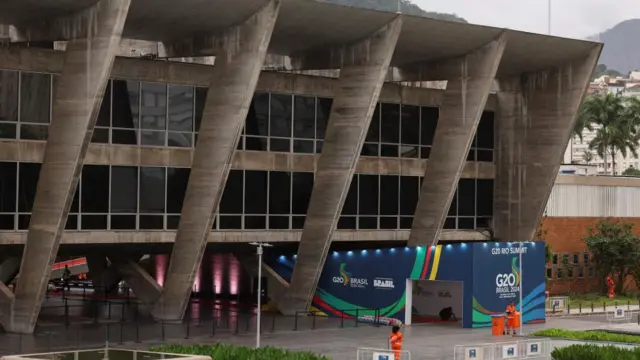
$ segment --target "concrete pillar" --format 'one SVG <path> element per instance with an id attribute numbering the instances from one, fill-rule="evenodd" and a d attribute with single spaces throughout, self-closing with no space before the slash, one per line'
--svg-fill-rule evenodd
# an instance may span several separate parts
<path id="1" fill-rule="evenodd" d="M 182 319 L 188 303 L 198 268 L 201 264 L 207 241 L 229 172 L 235 150 L 241 134 L 263 64 L 280 7 L 280 1 L 271 1 L 245 23 L 225 34 L 223 40 L 228 44 L 237 44 L 238 46 L 229 46 L 216 59 L 204 108 L 202 120 L 179 225 L 162 296 L 156 305 L 153 315 L 156 319 L 173 320 Z"/>
<path id="2" fill-rule="evenodd" d="M 415 214 L 408 244 L 412 246 L 437 244 L 442 229 L 473 140 L 506 45 L 506 34 L 503 33 L 499 38 L 479 49 L 462 57 L 445 61 L 432 67 L 435 72 L 442 68 L 443 73 L 450 73 L 447 83 L 431 153 L 425 169 L 425 176 Z"/>
<path id="3" fill-rule="evenodd" d="M 5 259 L 0 263 L 0 282 L 6 285 L 10 283 L 18 274 L 20 267 L 21 259 L 18 257 L 9 257 Z"/>
<path id="4" fill-rule="evenodd" d="M 278 305 L 282 313 L 290 313 L 300 310 L 306 310 L 310 304 L 330 246 L 332 236 L 352 179 L 357 161 L 396 46 L 397 40 L 402 27 L 402 17 L 399 16 L 367 39 L 352 45 L 343 52 L 349 56 L 344 56 L 338 84 L 334 91 L 334 99 L 321 155 L 319 159 L 312 194 L 298 251 L 298 255 L 287 297 Z"/>
<path id="5" fill-rule="evenodd" d="M 55 259 L 68 214 L 81 172 L 84 159 L 112 66 L 131 0 L 101 0 L 84 13 L 78 15 L 77 23 L 87 25 L 87 37 L 70 40 L 67 45 L 62 73 L 54 92 L 53 114 L 35 198 L 27 239 L 22 258 L 21 272 L 9 317 L 3 317 L 3 327 L 10 332 L 29 333 L 33 331 L 45 293 L 52 265 Z M 87 17 L 92 21 L 86 22 Z"/>
<path id="6" fill-rule="evenodd" d="M 571 134 L 579 108 L 585 94 L 602 47 L 600 43 L 583 57 L 576 59 L 565 65 L 547 70 L 499 80 L 497 123 L 496 124 L 497 155 L 495 159 L 496 166 L 494 212 L 494 229 L 496 238 L 502 241 L 531 241 L 535 233 L 557 175 L 563 154 Z"/>
<path id="7" fill-rule="evenodd" d="M 86 256 L 88 271 L 88 276 L 94 287 L 94 293 L 96 294 L 103 295 L 107 293 L 113 293 L 121 279 L 121 276 L 115 267 L 110 264 L 104 254 L 94 253 Z"/>

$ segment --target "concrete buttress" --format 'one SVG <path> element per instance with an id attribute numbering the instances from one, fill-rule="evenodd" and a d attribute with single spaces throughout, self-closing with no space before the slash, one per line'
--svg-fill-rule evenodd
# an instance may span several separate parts
<path id="1" fill-rule="evenodd" d="M 494 226 L 495 237 L 501 241 L 531 241 L 535 234 L 557 175 L 561 161 L 575 123 L 577 115 L 601 51 L 603 45 L 599 44 L 588 53 L 564 65 L 535 73 L 522 74 L 511 78 L 499 79 L 497 123 L 496 121 L 496 170 L 494 190 Z"/>
<path id="2" fill-rule="evenodd" d="M 156 303 L 153 314 L 156 319 L 169 320 L 182 319 L 190 297 L 198 267 L 200 266 L 212 225 L 232 163 L 233 156 L 242 131 L 269 45 L 280 7 L 280 1 L 274 0 L 269 3 L 243 24 L 226 32 L 221 40 L 225 45 L 223 52 L 217 55 L 204 108 L 203 115 L 178 230 L 162 295 Z"/>
<path id="3" fill-rule="evenodd" d="M 473 52 L 461 57 L 433 64 L 427 64 L 436 74 L 441 67 L 444 74 L 448 74 L 447 84 L 433 143 L 429 159 L 426 164 L 425 175 L 414 217 L 408 245 L 412 246 L 437 244 L 445 220 L 472 143 L 499 65 L 506 45 L 506 32 L 497 39 Z"/>
<path id="4" fill-rule="evenodd" d="M 309 307 L 325 262 L 335 228 L 350 185 L 366 134 L 400 34 L 403 20 L 401 15 L 393 20 L 368 38 L 348 46 L 340 52 L 349 56 L 341 56 L 342 61 L 338 83 L 334 90 L 334 99 L 321 155 L 319 159 L 313 188 L 291 281 L 287 296 L 277 305 L 282 313 L 292 313 L 299 310 L 305 310 Z"/>
<path id="5" fill-rule="evenodd" d="M 52 119 L 33 207 L 26 244 L 23 253 L 20 275 L 16 290 L 2 319 L 4 329 L 11 332 L 26 333 L 33 332 L 46 290 L 50 272 L 54 262 L 81 171 L 94 126 L 121 37 L 122 30 L 129 10 L 130 0 L 101 0 L 93 6 L 76 15 L 76 21 L 86 27 L 82 37 L 69 39 L 65 55 L 62 73 L 54 90 Z"/>

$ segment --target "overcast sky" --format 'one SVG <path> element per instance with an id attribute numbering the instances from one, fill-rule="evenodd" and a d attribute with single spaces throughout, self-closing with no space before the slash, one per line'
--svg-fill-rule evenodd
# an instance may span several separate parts
<path id="1" fill-rule="evenodd" d="M 548 0 L 412 0 L 424 10 L 457 14 L 472 23 L 494 26 L 539 33 L 547 33 L 548 25 Z M 552 17 L 551 26 L 553 35 L 577 38 L 584 38 L 604 31 L 627 19 L 640 18 L 640 0 L 552 0 Z"/>

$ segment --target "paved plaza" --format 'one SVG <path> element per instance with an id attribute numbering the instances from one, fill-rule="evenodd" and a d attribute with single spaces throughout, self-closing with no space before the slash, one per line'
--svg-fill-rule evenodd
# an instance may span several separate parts
<path id="1" fill-rule="evenodd" d="M 108 339 L 110 346 L 142 349 L 165 343 L 201 343 L 222 342 L 250 346 L 255 345 L 255 328 L 251 320 L 248 329 L 241 325 L 237 335 L 232 326 L 228 328 L 221 326 L 212 337 L 210 323 L 194 324 L 187 335 L 185 324 L 165 325 L 164 334 L 159 324 L 145 324 L 136 329 L 128 325 L 120 327 L 120 323 L 114 322 L 107 328 L 106 324 L 93 324 L 77 325 L 67 328 L 51 325 L 43 325 L 38 336 L 26 335 L 22 336 L 5 334 L 0 335 L 0 354 L 21 352 L 25 353 L 67 349 L 101 347 Z M 348 323 L 341 329 L 334 319 L 317 319 L 316 330 L 311 330 L 310 319 L 299 320 L 299 330 L 293 332 L 293 323 L 278 319 L 274 334 L 263 327 L 262 346 L 274 346 L 297 350 L 306 350 L 323 354 L 335 360 L 355 360 L 357 347 L 386 348 L 390 328 L 385 326 L 377 327 L 361 324 L 356 328 L 353 323 Z M 405 337 L 404 348 L 412 353 L 412 359 L 452 359 L 454 345 L 492 343 L 508 341 L 512 337 L 492 337 L 490 329 L 464 329 L 451 325 L 414 325 L 404 329 Z M 525 327 L 525 333 L 544 328 L 560 328 L 580 330 L 598 329 L 608 324 L 605 315 L 556 318 L 552 318 L 545 324 L 529 325 Z M 552 346 L 565 346 L 573 343 L 565 341 L 553 341 Z"/>

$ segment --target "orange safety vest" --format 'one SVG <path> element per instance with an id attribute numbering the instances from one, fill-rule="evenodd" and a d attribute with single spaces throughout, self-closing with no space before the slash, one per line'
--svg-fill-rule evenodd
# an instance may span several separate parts
<path id="1" fill-rule="evenodd" d="M 391 346 L 393 350 L 401 350 L 402 348 L 403 336 L 402 334 L 399 330 L 397 333 L 391 333 L 390 338 L 390 340 Z"/>
<path id="2" fill-rule="evenodd" d="M 508 305 L 506 309 L 506 314 L 507 312 L 508 319 L 514 319 L 516 310 L 515 306 L 509 305 Z"/>

